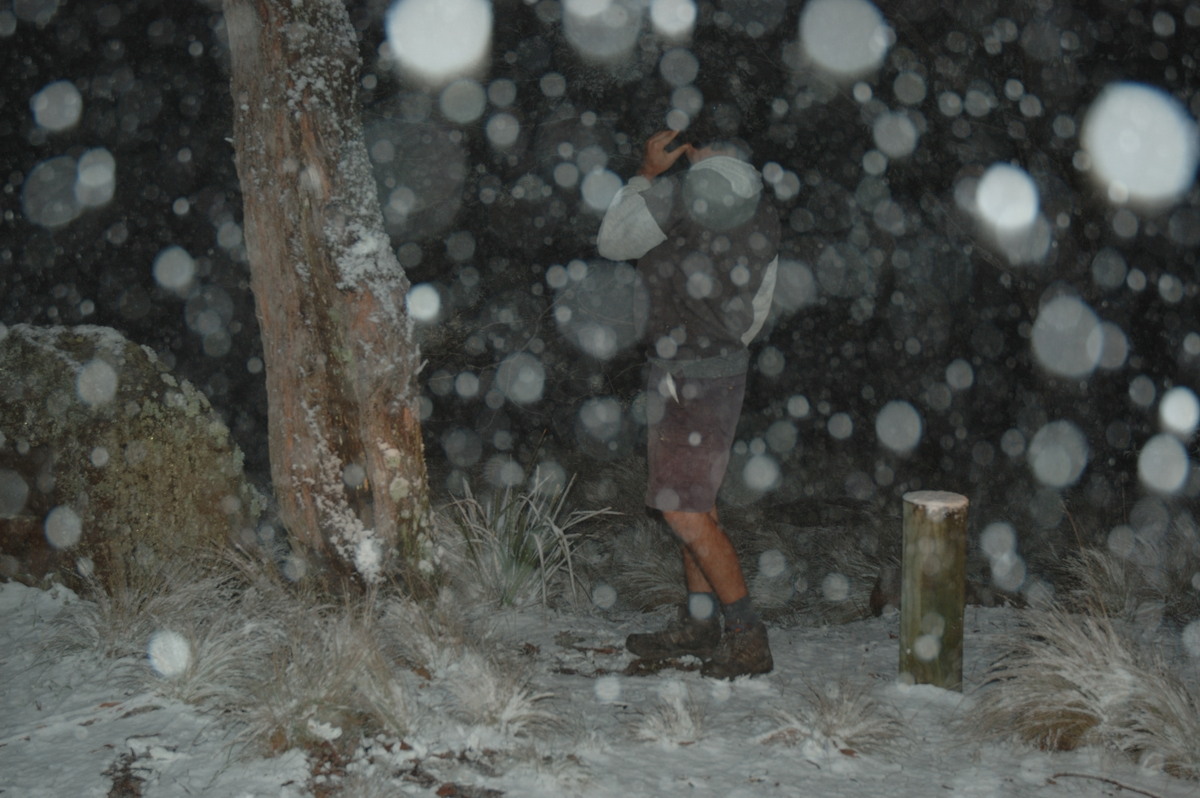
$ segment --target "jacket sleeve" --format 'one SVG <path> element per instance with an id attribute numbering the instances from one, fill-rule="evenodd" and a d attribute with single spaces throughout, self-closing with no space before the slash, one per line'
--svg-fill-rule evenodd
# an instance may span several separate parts
<path id="1" fill-rule="evenodd" d="M 643 195 L 651 186 L 650 181 L 640 176 L 635 176 L 617 192 L 603 218 L 597 238 L 597 247 L 601 256 L 612 260 L 625 261 L 639 258 L 666 240 L 666 236 L 651 213 Z"/>

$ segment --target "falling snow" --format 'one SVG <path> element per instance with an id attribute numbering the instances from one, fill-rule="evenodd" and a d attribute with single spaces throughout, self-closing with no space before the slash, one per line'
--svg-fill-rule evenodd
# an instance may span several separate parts
<path id="1" fill-rule="evenodd" d="M 954 490 L 971 497 L 971 543 L 988 588 L 1028 601 L 1056 593 L 1061 553 L 1096 544 L 1160 579 L 1174 560 L 1198 559 L 1196 437 L 1200 422 L 1200 131 L 1200 3 L 873 3 L 866 0 L 570 0 L 500 4 L 479 0 L 348 2 L 360 45 L 362 129 L 387 235 L 350 230 L 344 291 L 361 278 L 410 278 L 404 308 L 421 336 L 421 423 L 435 498 L 576 479 L 578 502 L 640 514 L 647 399 L 642 390 L 647 301 L 634 261 L 601 258 L 594 242 L 606 208 L 635 178 L 648 134 L 715 121 L 746 144 L 784 227 L 773 308 L 750 353 L 749 387 L 720 504 L 753 514 L 740 531 L 790 536 L 794 508 L 816 502 L 870 556 L 888 543 L 888 533 L 857 536 L 836 514 L 848 506 L 889 519 L 908 490 Z M 270 483 L 263 345 L 249 287 L 249 262 L 232 153 L 227 21 L 215 3 L 75 3 L 17 0 L 0 4 L 0 59 L 6 74 L 4 210 L 0 218 L 0 326 L 22 324 L 112 327 L 153 350 L 171 372 L 198 385 L 230 426 L 257 481 Z M 77 505 L 46 506 L 46 456 L 8 426 L 0 428 L 0 522 L 27 518 L 55 551 L 70 552 L 86 534 Z M 815 601 L 846 602 L 857 587 L 847 569 L 804 570 L 781 542 L 755 555 L 758 584 Z M 71 401 L 96 414 L 117 414 L 118 366 L 102 352 L 72 364 L 75 390 L 47 398 L 47 415 Z M 147 643 L 146 658 L 165 679 L 180 678 L 196 654 L 186 636 L 165 630 Z M 364 574 L 386 560 L 368 526 L 344 517 L 338 534 Z M 369 483 L 365 469 L 332 457 L 307 472 L 352 491 Z M 1048 769 L 1011 762 L 978 791 L 1012 789 L 1008 776 L 1043 790 Z M 586 590 L 597 613 L 621 612 L 626 599 L 613 579 L 599 579 Z M 604 675 L 585 693 L 609 709 L 631 699 L 627 681 Z M 138 450 L 95 447 L 80 468 L 116 469 Z M 1200 621 L 1187 620 L 1171 630 L 1188 656 L 1200 657 Z M 639 696 L 686 716 L 690 696 L 673 689 Z M 1180 598 L 1196 599 L 1200 572 L 1180 582 Z M 292 97 L 324 88 L 297 74 Z M 309 566 L 294 555 L 282 567 L 297 580 Z M 739 786 L 774 783 L 766 765 Z M 706 294 L 712 277 L 697 272 L 690 289 Z M 755 689 L 738 684 L 716 704 Z M 670 204 L 647 191 L 653 213 Z M 707 199 L 680 177 L 690 199 Z M 965 788 L 952 771 L 936 778 Z"/>

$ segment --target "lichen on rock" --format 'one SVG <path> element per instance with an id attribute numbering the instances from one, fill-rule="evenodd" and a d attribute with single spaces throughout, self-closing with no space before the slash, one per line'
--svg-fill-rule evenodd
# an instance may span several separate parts
<path id="1" fill-rule="evenodd" d="M 0 493 L 24 494 L 20 502 L 0 500 L 0 577 L 36 579 L 54 573 L 73 576 L 80 562 L 90 563 L 96 578 L 110 588 L 137 577 L 138 569 L 156 571 L 165 561 L 252 538 L 266 501 L 245 478 L 242 453 L 204 395 L 187 381 L 173 377 L 151 349 L 130 342 L 113 329 L 91 326 L 66 328 L 19 325 L 0 329 L 0 374 L 7 375 L 0 387 Z M 52 544 L 64 538 L 48 534 L 47 519 L 56 508 L 68 508 L 80 521 L 78 541 L 63 549 Z"/>

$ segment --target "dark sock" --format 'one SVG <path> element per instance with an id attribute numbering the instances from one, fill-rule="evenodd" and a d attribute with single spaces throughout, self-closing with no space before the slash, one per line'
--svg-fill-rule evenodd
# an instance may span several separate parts
<path id="1" fill-rule="evenodd" d="M 715 593 L 711 592 L 688 592 L 687 605 L 689 616 L 694 619 L 704 621 L 712 619 L 716 612 L 718 604 Z"/>
<path id="2" fill-rule="evenodd" d="M 759 622 L 759 618 L 753 607 L 748 595 L 732 603 L 723 605 L 723 611 L 726 631 L 734 632 L 745 631 Z"/>

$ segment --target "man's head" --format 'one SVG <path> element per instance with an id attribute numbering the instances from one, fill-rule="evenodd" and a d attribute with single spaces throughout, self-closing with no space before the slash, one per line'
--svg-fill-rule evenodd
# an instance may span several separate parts
<path id="1" fill-rule="evenodd" d="M 750 148 L 744 140 L 738 137 L 741 120 L 738 108 L 733 104 L 721 102 L 707 103 L 682 133 L 682 138 L 690 147 L 688 156 L 690 163 L 696 163 L 714 155 L 727 155 L 744 160 L 749 160 Z"/>

